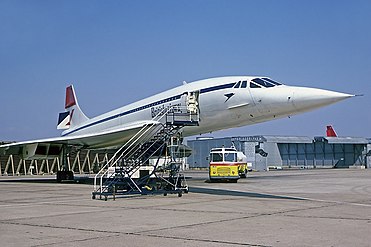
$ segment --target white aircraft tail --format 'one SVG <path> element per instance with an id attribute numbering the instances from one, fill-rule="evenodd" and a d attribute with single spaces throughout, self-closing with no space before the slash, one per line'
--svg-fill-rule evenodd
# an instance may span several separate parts
<path id="1" fill-rule="evenodd" d="M 78 104 L 77 98 L 72 84 L 66 88 L 66 92 L 65 105 L 66 112 L 60 113 L 58 122 L 57 129 L 66 129 L 73 128 L 80 125 L 90 119 L 85 115 L 81 109 Z"/>

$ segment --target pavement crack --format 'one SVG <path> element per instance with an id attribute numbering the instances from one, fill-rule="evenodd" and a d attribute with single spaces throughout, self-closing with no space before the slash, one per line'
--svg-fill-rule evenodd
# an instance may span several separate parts
<path id="1" fill-rule="evenodd" d="M 284 216 L 288 217 L 299 218 L 307 218 L 320 219 L 324 219 L 341 220 L 349 220 L 362 221 L 366 221 L 366 222 L 371 220 L 371 218 L 364 218 L 346 217 L 340 217 L 322 216 L 311 216 L 295 215 L 285 214 Z"/>
<path id="2" fill-rule="evenodd" d="M 104 233 L 108 233 L 117 234 L 122 233 L 122 232 L 106 230 L 89 229 L 83 228 L 72 227 L 60 226 L 51 225 L 35 224 L 27 223 L 13 222 L 9 222 L 1 221 L 0 224 L 18 225 L 21 226 L 39 227 L 48 228 L 60 229 L 73 230 L 88 232 Z"/>
<path id="3" fill-rule="evenodd" d="M 99 236 L 86 238 L 80 239 L 68 240 L 60 241 L 52 243 L 40 244 L 35 245 L 31 245 L 31 247 L 35 247 L 50 246 L 61 244 L 66 245 L 68 243 L 85 242 L 83 241 L 95 240 L 103 238 L 107 238 L 111 237 L 120 236 L 119 234 L 114 234 L 116 235 L 103 236 Z"/>
<path id="4" fill-rule="evenodd" d="M 171 236 L 165 236 L 153 234 L 140 234 L 134 233 L 130 235 L 132 235 L 143 236 L 161 238 L 164 239 L 183 240 L 189 241 L 204 242 L 218 244 L 234 245 L 243 246 L 250 246 L 267 247 L 271 247 L 268 245 L 264 245 L 248 243 L 236 242 L 227 241 L 215 240 L 206 239 L 192 238 L 187 237 Z"/>

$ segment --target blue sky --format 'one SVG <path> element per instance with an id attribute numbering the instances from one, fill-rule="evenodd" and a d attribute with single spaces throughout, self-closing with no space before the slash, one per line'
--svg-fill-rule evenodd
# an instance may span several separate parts
<path id="1" fill-rule="evenodd" d="M 213 133 L 217 136 L 246 135 L 295 135 L 316 136 L 325 135 L 325 125 L 332 124 L 340 135 L 371 137 L 371 14 L 371 1 L 223 1 L 219 0 L 177 1 L 35 1 L 0 0 L 0 98 L 1 102 L 0 127 L 0 140 L 24 140 L 56 136 L 61 133 L 55 129 L 58 113 L 63 111 L 65 88 L 70 82 L 75 85 L 80 105 L 89 117 L 94 116 L 173 87 L 180 85 L 182 81 L 191 81 L 211 77 L 229 75 L 265 75 L 290 85 L 316 87 L 366 96 L 353 98 L 322 109 L 285 119 Z"/>

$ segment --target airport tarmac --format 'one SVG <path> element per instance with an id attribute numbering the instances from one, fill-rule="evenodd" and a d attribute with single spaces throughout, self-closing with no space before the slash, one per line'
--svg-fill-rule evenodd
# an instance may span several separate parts
<path id="1" fill-rule="evenodd" d="M 138 196 L 105 201 L 91 199 L 92 186 L 87 184 L 8 182 L 9 177 L 0 177 L 0 246 L 150 246 L 300 246 L 371 246 L 371 170 L 351 170 L 312 170 L 276 171 L 253 173 L 246 179 L 241 179 L 236 183 L 205 183 L 207 171 L 188 171 L 190 192 L 180 198 L 176 195 Z"/>

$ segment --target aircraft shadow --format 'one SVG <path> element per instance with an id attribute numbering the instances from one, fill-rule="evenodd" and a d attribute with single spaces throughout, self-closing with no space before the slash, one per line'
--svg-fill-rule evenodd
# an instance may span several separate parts
<path id="1" fill-rule="evenodd" d="M 200 187 L 190 187 L 189 190 L 190 193 L 208 194 L 213 195 L 223 195 L 232 196 L 247 197 L 254 198 L 275 199 L 295 200 L 299 200 L 301 201 L 306 199 L 286 196 L 282 196 L 267 194 L 258 193 L 250 192 L 237 191 L 221 189 L 204 188 Z"/>

